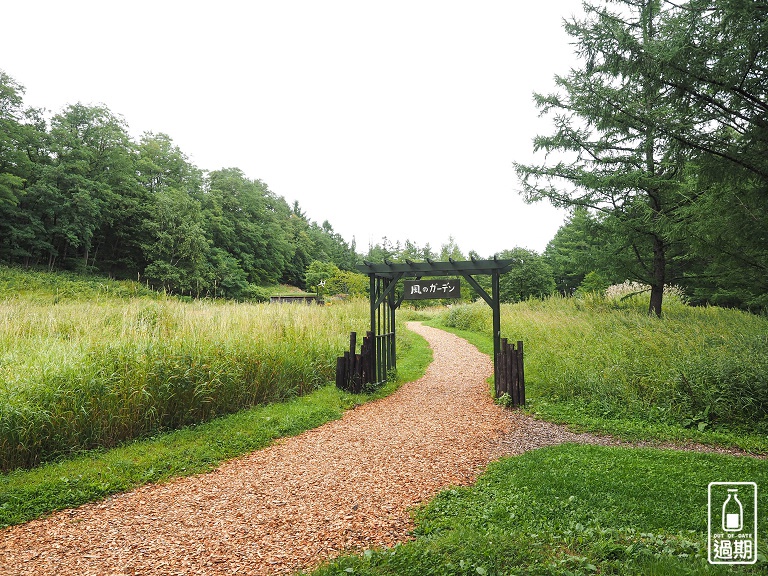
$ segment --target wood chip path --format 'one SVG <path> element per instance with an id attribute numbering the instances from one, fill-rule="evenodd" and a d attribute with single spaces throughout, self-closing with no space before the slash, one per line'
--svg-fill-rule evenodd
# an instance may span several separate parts
<path id="1" fill-rule="evenodd" d="M 491 360 L 466 341 L 443 331 L 410 322 L 408 327 L 428 339 L 435 357 L 422 379 L 405 385 L 392 396 L 357 407 L 335 421 L 226 463 L 214 472 L 150 486 L 1 531 L 0 575 L 147 575 L 282 574 L 311 568 L 323 560 L 350 551 L 391 545 L 407 540 L 413 527 L 409 509 L 425 502 L 447 486 L 471 484 L 493 458 L 566 441 L 615 443 L 608 439 L 568 432 L 563 428 L 499 408 L 490 400 L 486 380 L 493 372 Z"/>

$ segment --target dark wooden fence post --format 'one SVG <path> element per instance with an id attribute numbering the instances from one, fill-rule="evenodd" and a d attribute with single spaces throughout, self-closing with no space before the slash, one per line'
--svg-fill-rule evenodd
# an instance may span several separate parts
<path id="1" fill-rule="evenodd" d="M 520 405 L 525 405 L 525 389 L 524 368 L 524 364 L 523 341 L 518 341 L 517 344 L 518 370 L 517 368 L 518 379 L 518 383 L 520 398 Z"/>
<path id="2" fill-rule="evenodd" d="M 366 385 L 374 382 L 374 374 L 375 366 L 374 361 L 373 334 L 369 331 L 362 341 L 360 354 L 356 354 L 356 332 L 350 332 L 350 349 L 344 352 L 343 356 L 337 358 L 336 373 L 336 386 L 341 389 L 355 393 L 361 393 Z"/>
<path id="3" fill-rule="evenodd" d="M 523 342 L 518 340 L 516 349 L 514 344 L 509 344 L 508 340 L 505 338 L 501 340 L 500 350 L 496 358 L 497 372 L 497 381 L 495 384 L 496 398 L 500 397 L 506 393 L 510 398 L 511 406 L 519 406 L 525 404 L 525 394 L 523 360 Z"/>

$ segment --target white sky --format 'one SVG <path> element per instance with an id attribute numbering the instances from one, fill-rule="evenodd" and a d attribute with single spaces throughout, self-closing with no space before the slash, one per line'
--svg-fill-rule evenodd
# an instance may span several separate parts
<path id="1" fill-rule="evenodd" d="M 511 162 L 533 160 L 532 137 L 550 132 L 548 120 L 539 118 L 531 93 L 552 91 L 554 74 L 565 74 L 575 61 L 561 21 L 581 8 L 578 0 L 474 0 L 342 1 L 338 0 L 208 1 L 133 0 L 129 2 L 30 0 L 4 3 L 0 39 L 0 68 L 26 87 L 25 104 L 59 112 L 67 103 L 103 104 L 124 117 L 134 138 L 145 131 L 166 132 L 198 168 L 240 167 L 249 178 L 259 178 L 291 204 L 296 199 L 312 221 L 327 221 L 349 242 L 354 236 L 360 253 L 385 236 L 394 242 L 409 239 L 437 250 L 452 235 L 464 253 L 475 249 L 483 258 L 519 245 L 541 252 L 562 223 L 565 213 L 546 204 L 524 205 Z"/>

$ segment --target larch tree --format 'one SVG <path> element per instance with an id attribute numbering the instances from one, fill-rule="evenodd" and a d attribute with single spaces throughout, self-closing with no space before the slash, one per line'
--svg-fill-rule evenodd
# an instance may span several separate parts
<path id="1" fill-rule="evenodd" d="M 668 106 L 673 88 L 662 85 L 653 59 L 638 56 L 652 46 L 657 50 L 657 29 L 661 16 L 661 0 L 614 0 L 596 4 L 584 3 L 584 19 L 572 18 L 564 24 L 567 32 L 572 38 L 583 66 L 555 79 L 558 92 L 548 95 L 535 94 L 535 100 L 542 114 L 553 116 L 555 131 L 551 136 L 536 136 L 533 149 L 546 152 L 545 163 L 538 165 L 514 164 L 528 202 L 547 200 L 558 207 L 583 207 L 611 215 L 620 243 L 614 244 L 617 260 L 628 262 L 626 254 L 633 256 L 625 276 L 651 285 L 650 313 L 661 315 L 664 285 L 668 282 L 668 254 L 675 241 L 670 228 L 677 212 L 685 202 L 688 180 L 686 176 L 687 149 L 656 127 L 664 123 L 667 115 L 677 113 L 677 108 Z M 557 152 L 559 160 L 553 163 L 548 160 Z"/>

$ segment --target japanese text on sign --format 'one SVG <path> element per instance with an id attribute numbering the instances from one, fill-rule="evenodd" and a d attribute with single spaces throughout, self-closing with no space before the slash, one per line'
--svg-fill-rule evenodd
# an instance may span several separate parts
<path id="1" fill-rule="evenodd" d="M 404 299 L 409 300 L 441 298 L 460 298 L 460 281 L 457 279 L 449 279 L 447 280 L 426 280 L 404 281 Z"/>

